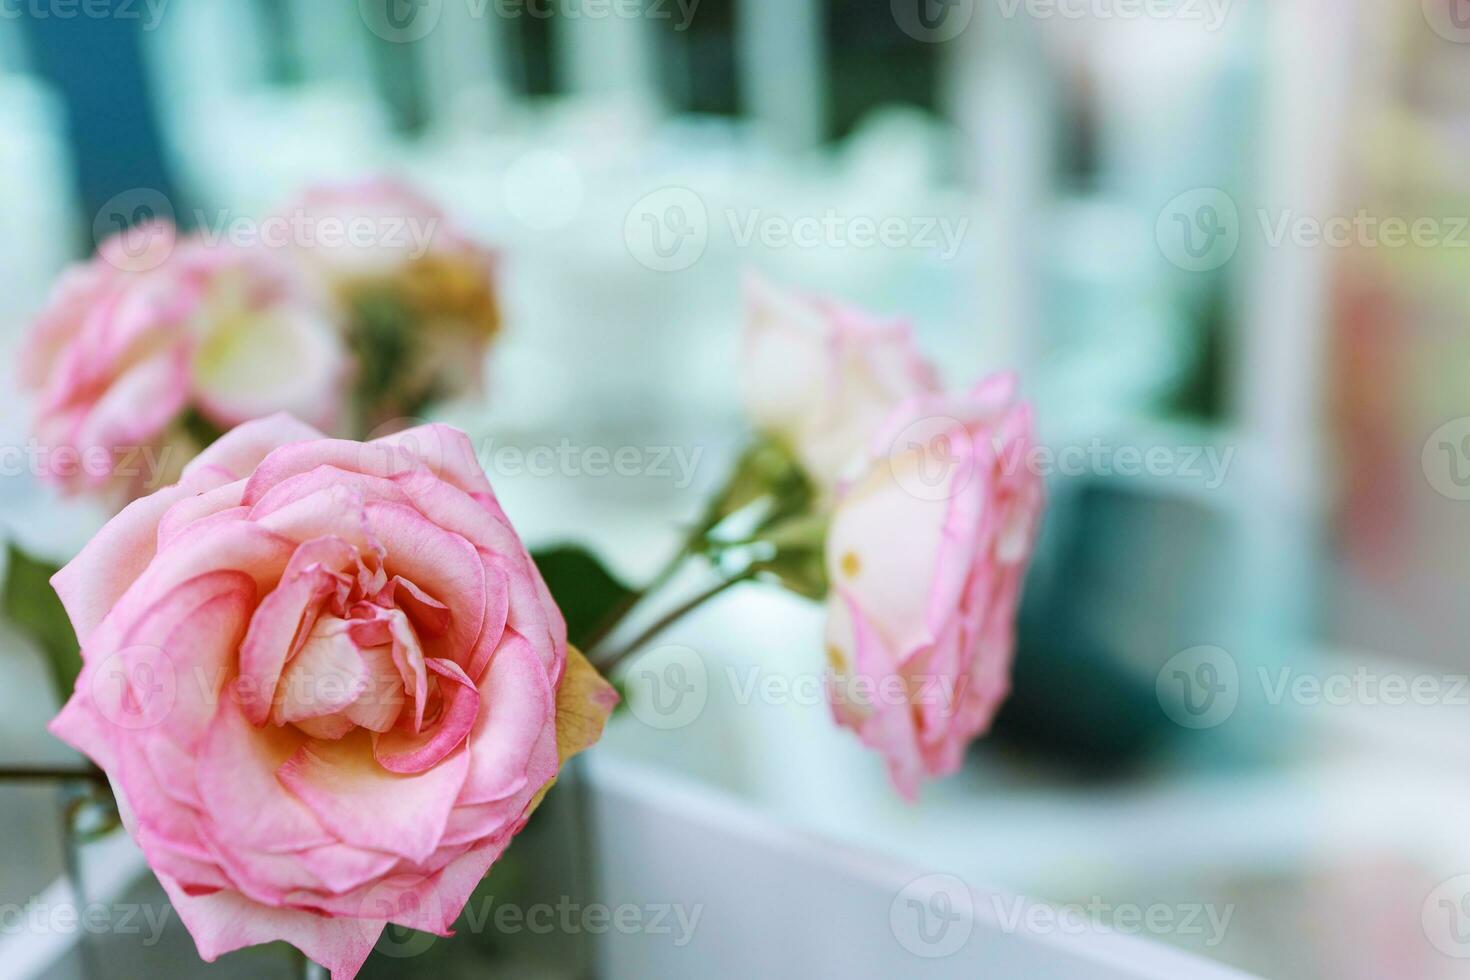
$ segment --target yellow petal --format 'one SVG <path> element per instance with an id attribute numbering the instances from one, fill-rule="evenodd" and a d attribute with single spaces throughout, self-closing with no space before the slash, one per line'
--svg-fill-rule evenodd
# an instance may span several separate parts
<path id="1" fill-rule="evenodd" d="M 559 763 L 562 767 L 571 758 L 600 740 L 606 722 L 619 701 L 619 696 L 611 684 L 606 681 L 577 648 L 569 646 L 567 661 L 557 694 L 555 722 Z M 533 799 L 527 809 L 527 816 L 538 807 L 546 793 L 556 782 L 553 778 Z"/>

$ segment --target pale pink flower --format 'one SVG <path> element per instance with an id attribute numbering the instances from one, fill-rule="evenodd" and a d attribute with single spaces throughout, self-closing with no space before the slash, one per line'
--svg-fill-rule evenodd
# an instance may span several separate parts
<path id="1" fill-rule="evenodd" d="M 832 490 L 860 464 L 867 438 L 895 406 L 909 396 L 938 389 L 935 372 L 916 349 L 908 322 L 881 319 L 855 308 L 778 289 L 754 275 L 747 280 L 742 382 L 746 412 L 755 425 L 790 448 L 819 488 Z"/>
<path id="2" fill-rule="evenodd" d="M 867 469 L 838 499 L 827 539 L 829 696 L 836 719 L 884 755 L 895 786 L 908 798 L 916 798 L 921 780 L 956 772 L 972 739 L 986 731 L 1009 689 L 1017 607 L 1043 505 L 1042 480 L 1027 464 L 1033 439 L 1030 406 L 1017 401 L 1015 378 L 1001 374 L 960 395 L 921 395 L 902 404 L 872 438 Z"/>
<path id="3" fill-rule="evenodd" d="M 53 581 L 80 638 L 84 665 L 73 695 L 51 730 L 102 766 L 115 788 L 125 821 L 207 961 L 243 946 L 285 939 L 341 978 L 354 976 L 387 921 L 445 936 L 473 889 L 518 833 L 566 757 L 596 740 L 617 696 L 567 644 L 564 621 L 460 431 L 429 425 L 369 444 L 330 439 L 287 416 L 242 424 L 189 464 L 180 483 L 134 502 L 114 518 Z"/>

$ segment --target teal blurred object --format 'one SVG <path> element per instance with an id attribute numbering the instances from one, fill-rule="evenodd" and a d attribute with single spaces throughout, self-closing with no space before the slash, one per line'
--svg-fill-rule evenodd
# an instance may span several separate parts
<path id="1" fill-rule="evenodd" d="M 1220 489 L 1202 490 L 1163 480 L 1092 476 L 1052 481 L 1050 507 L 1020 614 L 1013 694 L 996 720 L 995 741 L 1089 775 L 1103 775 L 1176 755 L 1222 765 L 1249 764 L 1276 756 L 1291 746 L 1296 717 L 1286 704 L 1270 704 L 1271 679 L 1288 661 L 1300 671 L 1311 595 L 1291 569 L 1292 530 L 1267 528 L 1242 475 L 1235 471 Z M 1263 536 L 1280 547 L 1274 576 L 1258 570 Z"/>

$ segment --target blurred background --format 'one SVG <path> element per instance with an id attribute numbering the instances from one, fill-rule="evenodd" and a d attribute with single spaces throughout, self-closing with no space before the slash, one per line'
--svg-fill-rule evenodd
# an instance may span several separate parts
<path id="1" fill-rule="evenodd" d="M 952 956 L 899 960 L 911 975 L 1216 976 L 1208 962 L 1285 980 L 1470 976 L 1470 795 L 1466 585 L 1470 578 L 1470 3 L 1450 0 L 0 0 L 0 337 L 8 354 L 61 270 L 119 227 L 161 211 L 193 230 L 264 213 L 309 183 L 389 173 L 408 178 L 504 255 L 505 335 L 494 352 L 487 400 L 445 410 L 475 436 L 509 513 L 533 543 L 583 539 L 630 580 L 657 570 L 744 438 L 735 373 L 746 271 L 911 319 L 951 385 L 1014 367 L 1037 408 L 1052 503 L 1023 613 L 1015 695 L 969 768 L 908 809 L 886 792 L 880 767 L 814 703 L 742 697 L 734 678 L 819 672 L 820 609 L 750 586 L 671 636 L 708 670 L 700 710 L 673 727 L 650 724 L 637 694 L 583 774 L 593 816 L 582 866 L 608 895 L 693 894 L 708 906 L 698 941 L 677 949 L 648 935 L 604 937 L 567 973 L 528 953 L 546 975 L 686 976 L 703 951 L 732 975 L 794 975 L 792 962 L 738 951 L 752 933 L 845 936 L 843 881 L 874 881 L 856 852 L 890 861 L 898 883 L 935 873 L 1088 913 L 1113 928 L 1029 930 L 989 921 L 986 934 Z M 0 902 L 42 894 L 61 863 L 51 790 L 0 790 Z M 65 556 L 100 517 L 5 474 L 0 523 L 35 552 Z M 39 664 L 7 633 L 7 754 L 67 759 L 40 729 L 53 710 Z M 746 880 L 679 841 L 711 820 L 750 854 Z M 648 464 L 633 476 L 571 465 L 593 448 L 637 447 Z M 24 444 L 26 406 L 13 396 L 0 409 L 0 440 Z M 627 821 L 637 819 L 658 857 L 630 862 Z M 1125 929 L 1122 909 L 1173 911 L 1168 924 Z M 775 904 L 760 920 L 720 921 L 721 907 Z M 86 967 L 28 951 L 35 976 Z M 1185 916 L 1229 911 L 1228 928 L 1185 928 Z M 883 976 L 870 950 L 842 973 Z M 825 881 L 799 911 L 777 898 Z M 12 954 L 35 935 L 0 929 Z M 881 922 L 894 894 L 875 888 Z"/>

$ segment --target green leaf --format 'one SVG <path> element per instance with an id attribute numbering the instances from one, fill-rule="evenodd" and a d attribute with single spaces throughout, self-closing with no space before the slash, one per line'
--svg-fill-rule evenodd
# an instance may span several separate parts
<path id="1" fill-rule="evenodd" d="M 63 702 L 70 697 L 82 665 L 79 645 L 70 621 L 60 600 L 50 583 L 50 579 L 59 569 L 55 566 L 31 557 L 11 543 L 8 547 L 8 570 L 3 591 L 3 609 L 6 616 L 41 648 L 45 655 L 59 699 Z"/>
<path id="2" fill-rule="evenodd" d="M 762 437 L 749 446 L 738 459 L 724 487 L 713 497 L 700 525 L 696 530 L 696 537 L 706 536 L 727 518 L 762 500 L 771 512 L 764 519 L 796 513 L 809 507 L 815 493 L 810 482 L 789 449 L 777 440 Z"/>
<path id="3" fill-rule="evenodd" d="M 819 548 L 791 548 L 777 551 L 772 557 L 752 563 L 751 570 L 762 575 L 775 578 L 785 588 L 807 598 L 821 600 L 826 596 L 829 586 L 826 575 L 823 551 Z"/>
<path id="4" fill-rule="evenodd" d="M 580 546 L 564 545 L 537 551 L 532 556 L 567 621 L 569 642 L 583 649 L 602 626 L 628 607 L 638 594 L 613 576 L 595 555 Z"/>

